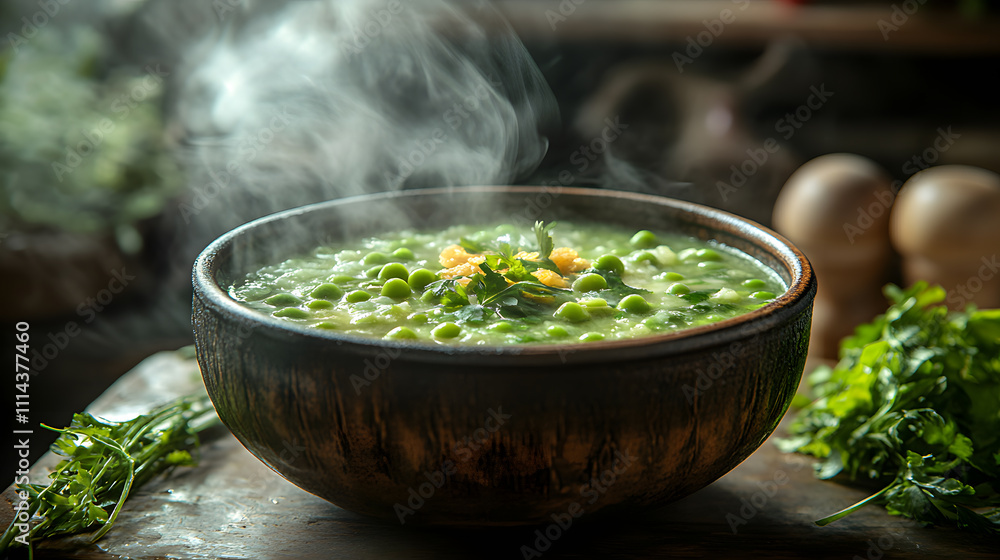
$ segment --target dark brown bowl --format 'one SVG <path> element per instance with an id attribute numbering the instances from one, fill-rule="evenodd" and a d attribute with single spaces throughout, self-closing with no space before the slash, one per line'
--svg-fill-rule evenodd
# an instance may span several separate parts
<path id="1" fill-rule="evenodd" d="M 748 457 L 774 430 L 794 395 L 804 366 L 816 283 L 807 259 L 779 235 L 744 219 L 704 207 L 660 197 L 610 191 L 546 187 L 473 187 L 411 191 L 343 199 L 287 211 L 254 221 L 222 236 L 202 253 L 194 266 L 194 333 L 205 384 L 222 420 L 254 455 L 291 482 L 350 511 L 411 523 L 451 525 L 502 525 L 551 522 L 551 515 L 576 515 L 614 508 L 647 508 L 669 503 L 708 485 Z M 776 270 L 790 288 L 774 302 L 756 311 L 714 324 L 638 339 L 544 346 L 458 347 L 383 341 L 309 329 L 244 308 L 227 295 L 227 288 L 247 272 L 326 243 L 395 230 L 407 223 L 419 228 L 438 228 L 458 223 L 508 221 L 528 226 L 534 219 L 592 221 L 679 232 L 718 241 L 748 253 Z"/>

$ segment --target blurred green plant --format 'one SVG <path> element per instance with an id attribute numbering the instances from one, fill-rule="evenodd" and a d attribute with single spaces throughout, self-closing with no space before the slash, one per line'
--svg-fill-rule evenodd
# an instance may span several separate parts
<path id="1" fill-rule="evenodd" d="M 58 30 L 49 27 L 41 29 L 30 41 L 0 53 L 0 194 L 0 231 L 58 230 L 76 233 L 113 232 L 124 250 L 134 250 L 138 239 L 134 227 L 137 221 L 159 214 L 166 201 L 180 192 L 182 183 L 179 169 L 166 148 L 160 106 L 165 77 L 155 69 L 104 68 L 108 44 L 93 29 L 82 27 Z"/>

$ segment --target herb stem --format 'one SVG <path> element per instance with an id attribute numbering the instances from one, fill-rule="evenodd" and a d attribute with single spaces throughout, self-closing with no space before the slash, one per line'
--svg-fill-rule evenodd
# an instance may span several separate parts
<path id="1" fill-rule="evenodd" d="M 877 499 L 894 486 L 896 482 L 893 483 L 874 494 L 842 510 L 824 518 L 814 521 L 815 524 L 819 526 L 825 526 L 846 516 L 861 508 L 870 502 Z"/>

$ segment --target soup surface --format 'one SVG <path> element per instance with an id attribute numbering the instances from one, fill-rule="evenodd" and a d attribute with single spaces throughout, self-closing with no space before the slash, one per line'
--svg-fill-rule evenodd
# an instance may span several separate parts
<path id="1" fill-rule="evenodd" d="M 540 223 L 527 232 L 506 224 L 488 227 L 456 226 L 437 232 L 403 231 L 343 244 L 319 247 L 309 254 L 261 268 L 230 288 L 230 296 L 251 308 L 304 326 L 362 336 L 450 344 L 495 345 L 582 342 L 640 337 L 718 321 L 757 309 L 785 291 L 784 282 L 765 265 L 730 247 L 677 235 L 591 224 L 562 222 L 548 225 Z"/>

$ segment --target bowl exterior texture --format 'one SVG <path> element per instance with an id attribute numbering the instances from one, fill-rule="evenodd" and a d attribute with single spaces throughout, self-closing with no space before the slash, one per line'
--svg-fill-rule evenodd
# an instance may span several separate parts
<path id="1" fill-rule="evenodd" d="M 696 491 L 728 472 L 758 448 L 777 426 L 797 388 L 805 360 L 815 285 L 807 260 L 773 234 L 729 215 L 656 197 L 564 189 L 555 191 L 560 201 L 537 211 L 539 219 L 586 219 L 677 231 L 719 240 L 754 255 L 777 270 L 792 287 L 778 302 L 739 320 L 666 337 L 554 347 L 462 348 L 411 346 L 307 332 L 225 301 L 227 285 L 258 265 L 347 235 L 346 239 L 398 227 L 399 211 L 419 226 L 461 222 L 461 210 L 491 198 L 489 218 L 516 221 L 525 202 L 553 190 L 485 188 L 336 201 L 249 225 L 220 239 L 200 257 L 195 270 L 194 326 L 199 361 L 206 386 L 224 423 L 255 456 L 291 482 L 348 510 L 403 522 L 454 525 L 548 523 L 552 514 L 660 506 Z M 308 233 L 302 240 L 283 233 L 303 224 Z M 352 217 L 367 212 L 374 216 L 369 223 L 351 223 Z"/>

